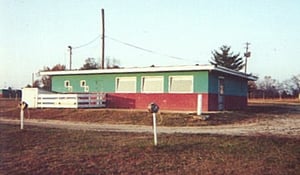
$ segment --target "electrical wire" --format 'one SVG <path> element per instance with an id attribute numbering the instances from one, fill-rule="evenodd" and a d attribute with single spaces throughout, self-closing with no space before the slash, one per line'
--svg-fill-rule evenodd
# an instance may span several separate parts
<path id="1" fill-rule="evenodd" d="M 118 39 L 111 37 L 107 35 L 105 35 L 105 38 L 107 38 L 113 41 L 130 47 L 147 52 L 153 54 L 162 56 L 167 57 L 178 60 L 187 61 L 199 62 L 196 60 L 186 59 L 186 58 L 175 56 L 170 55 L 163 53 L 158 52 L 153 50 L 138 46 L 124 41 L 122 41 Z M 97 37 L 86 43 L 75 47 L 72 47 L 72 49 L 79 49 L 87 46 L 91 44 L 97 40 L 102 36 L 100 35 L 97 36 Z"/>
<path id="2" fill-rule="evenodd" d="M 73 49 L 78 49 L 84 47 L 85 47 L 91 44 L 100 38 L 101 35 L 98 35 L 97 37 L 90 41 L 84 44 L 74 47 L 71 48 Z"/>
<path id="3" fill-rule="evenodd" d="M 122 44 L 130 47 L 144 51 L 150 53 L 162 56 L 167 57 L 174 59 L 188 61 L 199 62 L 196 60 L 186 59 L 186 58 L 175 56 L 170 55 L 162 53 L 152 50 L 141 47 L 127 42 L 122 41 L 118 39 L 105 35 L 105 38 L 107 38 L 111 40 Z"/>

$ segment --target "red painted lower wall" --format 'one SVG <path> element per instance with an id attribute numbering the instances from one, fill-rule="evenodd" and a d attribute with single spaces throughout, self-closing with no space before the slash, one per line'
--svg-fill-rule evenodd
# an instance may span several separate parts
<path id="1" fill-rule="evenodd" d="M 223 101 L 224 106 L 224 110 L 238 110 L 247 108 L 247 97 L 239 96 L 233 96 L 227 95 L 225 96 L 224 97 L 224 103 Z M 205 109 L 207 109 L 207 111 L 218 111 L 219 109 L 218 94 L 203 94 L 203 96 L 206 96 L 207 104 L 208 105 L 202 107 Z M 206 102 L 201 102 L 204 103 Z"/>
<path id="2" fill-rule="evenodd" d="M 144 109 L 146 110 L 149 103 L 154 102 L 159 105 L 161 110 L 166 110 L 187 111 L 192 111 L 196 112 L 197 108 L 198 94 L 195 93 L 191 94 L 181 94 L 161 93 L 157 94 L 133 93 L 108 93 L 106 97 L 107 103 L 107 108 L 114 108 L 137 109 Z M 247 107 L 247 98 L 238 96 L 224 96 L 224 110 L 228 110 L 243 109 Z M 218 94 L 202 94 L 202 112 L 209 111 L 218 111 Z"/>
<path id="3" fill-rule="evenodd" d="M 134 93 L 109 93 L 106 98 L 107 100 L 107 107 L 110 108 L 119 108 L 140 109 L 147 109 L 148 104 L 152 102 L 153 102 L 157 103 L 162 110 L 169 110 L 196 111 L 197 107 L 197 100 L 198 94 L 165 94 L 167 93 L 161 94 L 154 94 Z"/>

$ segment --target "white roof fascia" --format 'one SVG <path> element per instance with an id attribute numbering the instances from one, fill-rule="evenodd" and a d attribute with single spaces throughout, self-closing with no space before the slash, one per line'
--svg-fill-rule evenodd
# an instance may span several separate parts
<path id="1" fill-rule="evenodd" d="M 50 71 L 40 72 L 40 75 L 67 75 L 86 74 L 96 74 L 103 73 L 101 74 L 110 73 L 129 73 L 148 72 L 162 72 L 179 71 L 183 71 L 202 70 L 211 70 L 215 68 L 213 65 L 206 65 L 202 66 L 180 66 L 160 67 L 150 67 L 128 68 L 108 69 L 103 69 L 83 70 L 76 70 L 56 71 Z"/>
<path id="2" fill-rule="evenodd" d="M 76 70 L 56 71 L 50 71 L 40 72 L 40 75 L 47 75 L 51 76 L 56 75 L 72 75 L 93 74 L 100 74 L 119 73 L 129 73 L 150 72 L 162 72 L 183 71 L 197 71 L 206 70 L 210 71 L 213 70 L 233 75 L 251 80 L 255 80 L 258 78 L 241 72 L 236 71 L 223 67 L 211 65 L 195 65 L 193 66 L 178 66 L 158 67 L 141 67 L 127 68 L 107 69 L 103 69 L 83 70 Z"/>
<path id="3" fill-rule="evenodd" d="M 237 71 L 233 70 L 223 67 L 218 66 L 216 67 L 215 68 L 216 71 L 222 72 L 233 75 L 237 76 L 250 80 L 256 81 L 257 79 L 257 77 L 252 75 Z"/>

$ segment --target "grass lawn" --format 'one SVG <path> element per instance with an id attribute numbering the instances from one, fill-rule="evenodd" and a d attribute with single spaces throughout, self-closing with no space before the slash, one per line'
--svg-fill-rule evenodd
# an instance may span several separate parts
<path id="1" fill-rule="evenodd" d="M 22 131 L 19 130 L 19 126 L 0 124 L 0 174 L 270 174 L 274 175 L 283 174 L 299 174 L 300 170 L 300 139 L 261 136 L 251 137 L 226 136 L 191 134 L 162 134 L 158 135 L 158 147 L 153 147 L 153 134 L 103 132 L 81 131 L 32 127 L 28 127 Z"/>

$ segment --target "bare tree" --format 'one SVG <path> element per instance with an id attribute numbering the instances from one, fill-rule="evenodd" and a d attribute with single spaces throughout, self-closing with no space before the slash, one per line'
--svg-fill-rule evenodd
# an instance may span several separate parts
<path id="1" fill-rule="evenodd" d="M 97 69 L 101 67 L 99 65 L 94 58 L 88 58 L 85 60 L 85 64 L 80 69 L 82 70 Z M 114 58 L 106 57 L 106 67 L 107 69 L 120 68 L 120 61 Z"/>
<path id="2" fill-rule="evenodd" d="M 253 98 L 255 95 L 256 90 L 257 92 L 257 85 L 255 81 L 248 81 L 248 96 L 249 98 Z"/>
<path id="3" fill-rule="evenodd" d="M 87 58 L 85 61 L 85 65 L 84 63 L 83 67 L 79 68 L 82 70 L 97 69 L 99 68 L 99 64 L 95 61 L 95 58 Z"/>
<path id="4" fill-rule="evenodd" d="M 278 95 L 277 91 L 276 86 L 277 81 L 270 76 L 265 76 L 263 80 L 258 82 L 258 89 L 260 89 L 261 90 L 263 94 L 263 98 L 273 98 L 277 96 Z"/>
<path id="5" fill-rule="evenodd" d="M 42 79 L 35 80 L 34 84 L 33 82 L 33 87 L 36 87 L 44 89 L 50 91 L 51 89 L 51 77 L 47 75 L 45 75 L 40 78 Z M 57 64 L 51 68 L 47 66 L 44 66 L 43 70 L 40 71 L 61 71 L 66 70 L 66 66 L 65 65 Z"/>
<path id="6" fill-rule="evenodd" d="M 274 79 L 270 76 L 266 76 L 261 80 L 255 83 L 256 82 L 248 82 L 249 96 L 251 98 L 293 98 L 291 97 L 297 98 L 299 97 L 300 89 L 300 74 L 299 74 L 295 76 L 292 76 L 292 78 L 281 81 L 276 80 Z"/>
<path id="7" fill-rule="evenodd" d="M 298 97 L 300 92 L 300 74 L 296 75 L 294 75 L 291 79 L 291 86 L 293 93 L 294 96 Z"/>
<path id="8" fill-rule="evenodd" d="M 106 67 L 107 69 L 120 68 L 120 61 L 114 58 L 110 59 L 112 58 L 108 57 L 106 59 Z"/>

